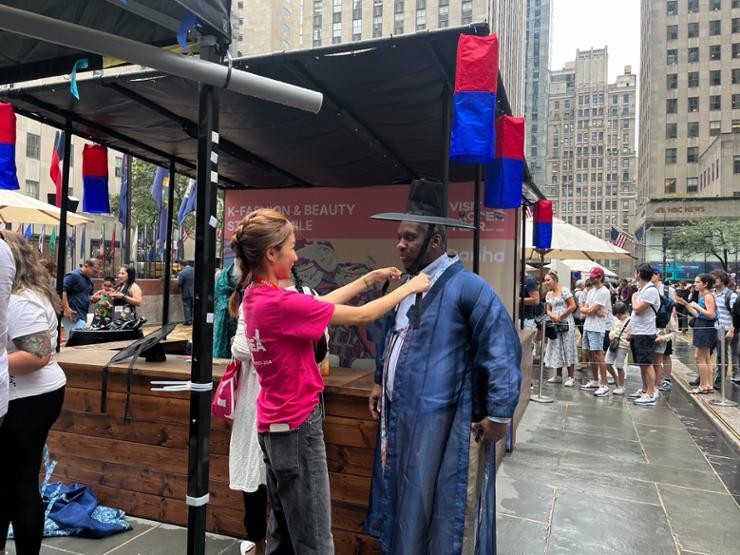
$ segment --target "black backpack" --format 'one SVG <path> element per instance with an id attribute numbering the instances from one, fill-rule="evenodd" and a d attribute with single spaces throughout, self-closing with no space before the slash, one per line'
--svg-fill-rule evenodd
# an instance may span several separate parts
<path id="1" fill-rule="evenodd" d="M 664 286 L 664 295 L 659 295 L 660 301 L 660 306 L 657 311 L 652 305 L 650 305 L 656 316 L 655 326 L 659 329 L 666 328 L 670 320 L 675 303 L 672 299 L 671 301 L 668 291 L 668 286 Z"/>

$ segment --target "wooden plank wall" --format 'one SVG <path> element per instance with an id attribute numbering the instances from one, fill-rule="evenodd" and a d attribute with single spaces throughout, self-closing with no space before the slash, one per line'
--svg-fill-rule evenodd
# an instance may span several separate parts
<path id="1" fill-rule="evenodd" d="M 184 501 L 187 487 L 187 455 L 189 398 L 187 393 L 158 394 L 150 391 L 149 378 L 139 375 L 134 376 L 131 399 L 131 423 L 123 424 L 126 384 L 124 375 L 112 373 L 110 377 L 107 414 L 100 414 L 100 370 L 65 369 L 68 381 L 63 411 L 49 436 L 49 447 L 53 458 L 58 461 L 53 479 L 90 484 L 102 503 L 120 508 L 130 515 L 185 526 L 187 522 L 187 508 Z M 368 498 L 377 424 L 370 419 L 365 397 L 327 394 L 325 430 L 332 496 L 333 530 L 338 554 L 379 553 L 375 540 L 363 533 L 362 527 Z M 210 484 L 211 497 L 208 507 L 208 530 L 242 538 L 244 533 L 242 495 L 228 488 L 228 450 L 230 435 L 229 423 L 214 418 L 211 431 Z"/>

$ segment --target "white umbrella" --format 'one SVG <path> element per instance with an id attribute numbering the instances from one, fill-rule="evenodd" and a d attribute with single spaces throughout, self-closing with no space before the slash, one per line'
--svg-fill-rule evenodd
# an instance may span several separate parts
<path id="1" fill-rule="evenodd" d="M 58 225 L 61 212 L 60 208 L 14 191 L 0 189 L 0 221 L 4 223 L 14 223 L 48 225 Z M 67 216 L 67 223 L 72 226 L 93 222 L 92 219 L 68 211 Z"/>
<path id="2" fill-rule="evenodd" d="M 618 277 L 618 275 L 606 267 L 596 262 L 582 259 L 565 259 L 560 261 L 568 267 L 573 272 L 588 273 L 592 268 L 596 267 L 601 268 L 604 272 L 605 276 L 614 277 Z"/>
<path id="3" fill-rule="evenodd" d="M 631 254 L 627 251 L 616 246 L 557 218 L 553 218 L 553 225 L 551 248 L 543 253 L 545 259 L 576 259 L 585 260 L 630 258 Z M 528 218 L 526 222 L 526 255 L 528 259 L 540 258 L 543 254 L 533 247 L 532 232 L 532 219 Z"/>

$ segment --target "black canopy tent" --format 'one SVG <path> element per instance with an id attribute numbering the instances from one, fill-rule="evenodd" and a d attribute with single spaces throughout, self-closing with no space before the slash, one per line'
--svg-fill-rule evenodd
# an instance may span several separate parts
<path id="1" fill-rule="evenodd" d="M 203 285 L 196 294 L 196 321 L 205 323 L 211 312 L 215 249 L 212 228 L 206 225 L 215 203 L 215 187 L 209 187 L 217 163 L 219 185 L 224 188 L 347 187 L 407 183 L 414 178 L 476 183 L 475 198 L 479 205 L 480 167 L 448 164 L 449 107 L 454 79 L 456 46 L 459 33 L 489 34 L 486 24 L 235 60 L 234 67 L 281 81 L 321 91 L 325 98 L 322 110 L 315 115 L 226 91 L 217 92 L 181 78 L 152 71 L 79 79 L 80 102 L 71 97 L 66 84 L 18 86 L 4 93 L 4 100 L 12 102 L 19 113 L 108 146 L 115 149 L 192 176 L 198 172 L 198 212 L 196 282 Z M 206 395 L 194 395 L 190 413 L 207 416 L 191 420 L 191 453 L 196 452 L 190 471 L 199 486 L 187 495 L 208 491 L 207 447 L 208 427 Z M 211 325 L 195 326 L 192 382 L 210 381 Z M 523 201 L 529 205 L 543 196 L 526 172 Z M 500 81 L 497 112 L 511 113 L 504 86 Z M 189 537 L 191 533 L 198 535 L 205 529 L 193 521 Z M 201 50 L 216 60 L 218 54 L 201 46 Z M 217 150 L 216 163 L 209 154 Z M 217 146 L 208 144 L 215 136 Z"/>

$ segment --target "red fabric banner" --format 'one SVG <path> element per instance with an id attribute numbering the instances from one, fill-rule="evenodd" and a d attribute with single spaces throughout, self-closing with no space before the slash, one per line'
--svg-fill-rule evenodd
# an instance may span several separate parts
<path id="1" fill-rule="evenodd" d="M 504 115 L 496 119 L 496 158 L 505 158 L 519 160 L 524 160 L 525 154 L 525 119 L 521 118 Z"/>
<path id="2" fill-rule="evenodd" d="M 458 41 L 456 65 L 455 92 L 472 91 L 497 93 L 499 62 L 499 46 L 497 34 L 493 34 L 483 37 L 472 35 L 461 34 Z"/>
<path id="3" fill-rule="evenodd" d="M 82 169 L 83 177 L 108 177 L 107 147 L 100 145 L 85 145 L 83 151 L 83 164 Z"/>

